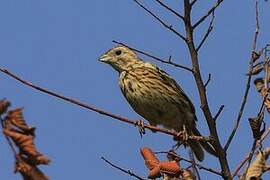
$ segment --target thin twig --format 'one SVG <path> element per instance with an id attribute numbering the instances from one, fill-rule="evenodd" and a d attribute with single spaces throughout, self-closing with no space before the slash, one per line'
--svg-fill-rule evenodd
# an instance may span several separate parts
<path id="1" fill-rule="evenodd" d="M 250 151 L 245 157 L 242 161 L 241 159 L 241 161 L 232 174 L 233 177 L 235 177 L 238 173 L 240 170 L 245 164 L 248 160 L 249 159 Z M 261 144 L 266 138 L 270 133 L 270 128 L 268 128 L 262 136 L 260 140 L 258 142 L 257 140 L 256 146 L 256 150 L 259 146 L 260 147 Z"/>
<path id="2" fill-rule="evenodd" d="M 130 170 L 126 170 L 112 163 L 108 160 L 103 157 L 101 157 L 101 159 L 113 167 L 131 176 L 137 178 L 135 179 L 144 180 L 148 180 L 137 175 L 131 171 Z"/>
<path id="3" fill-rule="evenodd" d="M 171 8 L 160 0 L 154 0 L 169 11 L 176 15 L 177 17 L 184 21 L 185 21 L 184 17 L 180 14 Z"/>
<path id="4" fill-rule="evenodd" d="M 212 31 L 213 30 L 213 26 L 214 18 L 215 18 L 214 11 L 212 13 L 212 17 L 207 30 L 201 41 L 196 49 L 197 53 L 199 51 L 202 46 L 205 42 L 209 35 Z"/>
<path id="5" fill-rule="evenodd" d="M 160 152 L 155 152 L 155 154 L 170 154 L 176 156 L 180 161 L 182 160 L 191 164 L 193 164 L 193 163 L 192 161 L 187 159 L 180 156 L 175 153 L 170 152 L 166 151 L 158 151 Z M 194 161 L 194 165 L 195 165 L 200 169 L 202 169 L 208 171 L 217 175 L 222 176 L 222 174 L 216 170 L 215 170 L 211 168 L 209 168 L 195 162 Z"/>
<path id="6" fill-rule="evenodd" d="M 194 0 L 190 3 L 191 5 L 192 7 L 197 1 L 198 0 Z"/>
<path id="7" fill-rule="evenodd" d="M 252 76 L 253 64 L 254 62 L 252 56 L 252 52 L 249 63 L 249 70 L 248 77 L 247 79 L 245 92 L 243 97 L 239 112 L 233 129 L 224 147 L 224 150 L 227 151 L 231 142 L 232 142 L 234 135 L 235 135 L 240 123 L 241 118 L 243 114 L 244 110 L 247 100 L 249 93 L 251 80 Z M 256 29 L 254 35 L 253 46 L 252 51 L 253 52 L 256 50 L 257 40 L 259 32 L 259 20 L 258 5 L 258 1 L 256 1 Z"/>
<path id="8" fill-rule="evenodd" d="M 211 80 L 211 74 L 209 72 L 208 77 L 208 78 L 205 84 L 204 85 L 205 89 Z"/>
<path id="9" fill-rule="evenodd" d="M 176 30 L 171 26 L 173 25 L 169 25 L 167 24 L 160 18 L 151 11 L 144 6 L 143 4 L 136 0 L 132 0 L 137 4 L 152 16 L 158 21 L 167 29 L 171 31 L 184 41 L 186 42 L 188 40 Z"/>
<path id="10" fill-rule="evenodd" d="M 125 46 L 137 52 L 149 57 L 155 60 L 163 63 L 166 64 L 172 65 L 176 67 L 184 69 L 190 72 L 194 72 L 193 71 L 191 68 L 175 63 L 171 60 L 171 55 L 170 58 L 168 60 L 164 60 L 158 57 L 152 55 L 144 51 L 139 50 L 132 47 L 122 42 L 117 41 L 113 40 L 112 42 L 113 42 L 120 45 Z"/>
<path id="11" fill-rule="evenodd" d="M 192 163 L 191 162 L 192 171 L 194 172 L 191 172 L 195 175 L 196 173 L 198 180 L 201 180 L 200 174 L 196 165 L 196 163 L 195 159 L 194 154 L 191 150 L 190 148 L 189 153 L 190 160 Z"/>
<path id="12" fill-rule="evenodd" d="M 215 10 L 224 0 L 218 0 L 211 9 L 209 9 L 207 13 L 203 16 L 192 26 L 194 30 L 198 25 L 199 25 L 208 17 L 212 14 Z"/>
<path id="13" fill-rule="evenodd" d="M 225 106 L 223 105 L 221 105 L 218 111 L 214 117 L 215 118 L 213 118 L 215 122 L 223 110 Z"/>

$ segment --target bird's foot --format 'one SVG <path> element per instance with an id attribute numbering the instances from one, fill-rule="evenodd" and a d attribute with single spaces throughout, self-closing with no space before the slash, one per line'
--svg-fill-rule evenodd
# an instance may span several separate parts
<path id="1" fill-rule="evenodd" d="M 145 133 L 144 121 L 142 120 L 138 120 L 137 122 L 136 120 L 135 126 L 138 127 L 139 133 L 141 137 L 142 139 L 142 137 Z"/>
<path id="2" fill-rule="evenodd" d="M 184 126 L 182 131 L 177 132 L 177 134 L 174 138 L 174 140 L 179 141 L 186 142 L 188 140 L 189 136 L 185 127 L 186 126 Z"/>

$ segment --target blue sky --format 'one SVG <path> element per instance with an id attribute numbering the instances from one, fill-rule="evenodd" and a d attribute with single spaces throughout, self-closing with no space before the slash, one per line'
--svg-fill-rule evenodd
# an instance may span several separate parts
<path id="1" fill-rule="evenodd" d="M 117 79 L 117 73 L 107 65 L 98 62 L 98 57 L 109 48 L 115 45 L 111 40 L 118 40 L 162 58 L 172 57 L 176 62 L 189 66 L 190 60 L 186 48 L 181 40 L 164 28 L 150 17 L 131 0 L 94 0 L 90 1 L 82 0 L 49 0 L 43 1 L 39 0 L 13 1 L 1 0 L 0 5 L 0 67 L 5 68 L 36 84 L 67 96 L 72 97 L 100 108 L 132 119 L 140 118 L 131 108 L 124 99 L 119 89 Z M 24 107 L 25 118 L 29 124 L 37 127 L 37 134 L 36 143 L 39 150 L 52 159 L 51 165 L 40 167 L 52 179 L 132 179 L 110 167 L 99 158 L 103 156 L 117 164 L 133 171 L 142 176 L 147 176 L 147 172 L 142 159 L 139 153 L 139 149 L 144 146 L 152 147 L 154 151 L 167 150 L 174 144 L 170 137 L 148 131 L 146 135 L 141 139 L 136 128 L 49 96 L 33 90 L 17 82 L 3 74 L 0 74 L 1 85 L 0 87 L 1 97 L 9 99 L 15 107 Z M 225 142 L 236 118 L 244 91 L 246 79 L 245 74 L 247 70 L 255 24 L 254 15 L 254 0 L 241 0 L 237 1 L 227 0 L 216 12 L 214 29 L 207 42 L 202 48 L 199 55 L 203 78 L 207 79 L 208 73 L 212 73 L 212 80 L 208 86 L 207 91 L 212 112 L 216 112 L 221 104 L 225 105 L 224 111 L 217 121 L 218 129 L 222 143 Z M 246 109 L 236 138 L 232 143 L 228 153 L 229 163 L 233 170 L 249 149 L 253 140 L 247 119 L 257 115 L 261 99 L 252 85 Z M 190 97 L 196 106 L 198 119 L 198 127 L 203 134 L 208 133 L 205 121 L 200 110 L 198 94 L 194 80 L 190 73 L 141 57 L 160 66 L 175 78 Z M 0 173 L 2 179 L 13 180 L 20 179 L 19 175 L 13 175 L 13 166 L 14 160 L 11 152 L 4 138 L 0 136 L 1 149 L 0 160 L 1 164 Z M 270 40 L 269 27 L 269 13 L 270 4 L 261 0 L 260 5 L 261 26 L 258 47 L 264 46 Z M 177 29 L 183 33 L 183 24 L 156 4 L 148 1 L 147 5 L 158 13 Z M 215 1 L 198 1 L 193 13 L 194 19 L 202 15 Z M 203 164 L 219 170 L 218 160 L 208 155 Z M 177 10 L 182 11 L 182 3 L 170 0 L 168 3 Z M 204 23 L 196 33 L 197 40 L 208 25 Z M 202 178 L 218 179 L 217 177 L 201 171 Z M 268 124 L 270 118 L 266 115 L 266 123 Z M 269 141 L 265 141 L 265 146 L 269 146 Z M 186 151 L 180 151 L 181 154 L 186 155 Z"/>

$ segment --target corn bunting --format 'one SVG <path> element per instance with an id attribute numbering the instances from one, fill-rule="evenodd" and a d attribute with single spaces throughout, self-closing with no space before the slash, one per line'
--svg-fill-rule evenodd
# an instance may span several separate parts
<path id="1" fill-rule="evenodd" d="M 187 135 L 192 135 L 201 136 L 195 124 L 196 118 L 194 106 L 182 89 L 168 74 L 156 66 L 150 63 L 142 61 L 131 49 L 123 46 L 118 46 L 111 49 L 102 55 L 99 60 L 112 66 L 119 74 L 119 85 L 122 92 L 128 102 L 136 112 L 147 120 L 152 126 L 161 125 L 169 130 L 173 130 L 178 132 L 184 130 L 186 131 Z M 194 153 L 197 159 L 201 162 L 204 158 L 204 152 L 202 147 L 211 154 L 215 154 L 215 151 L 210 144 L 203 142 L 198 142 L 194 140 L 187 140 L 188 145 Z"/>

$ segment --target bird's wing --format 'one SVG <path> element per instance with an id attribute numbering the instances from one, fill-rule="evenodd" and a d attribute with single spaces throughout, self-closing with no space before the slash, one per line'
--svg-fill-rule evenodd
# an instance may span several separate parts
<path id="1" fill-rule="evenodd" d="M 163 82 L 164 83 L 170 86 L 181 96 L 183 96 L 183 97 L 187 102 L 190 107 L 192 112 L 195 114 L 195 108 L 193 104 L 189 98 L 185 93 L 183 90 L 172 77 L 163 70 L 153 64 L 149 63 L 144 63 L 147 65 L 145 66 L 146 68 L 155 69 L 160 75 L 161 79 Z M 196 116 L 195 119 L 196 121 Z"/>

